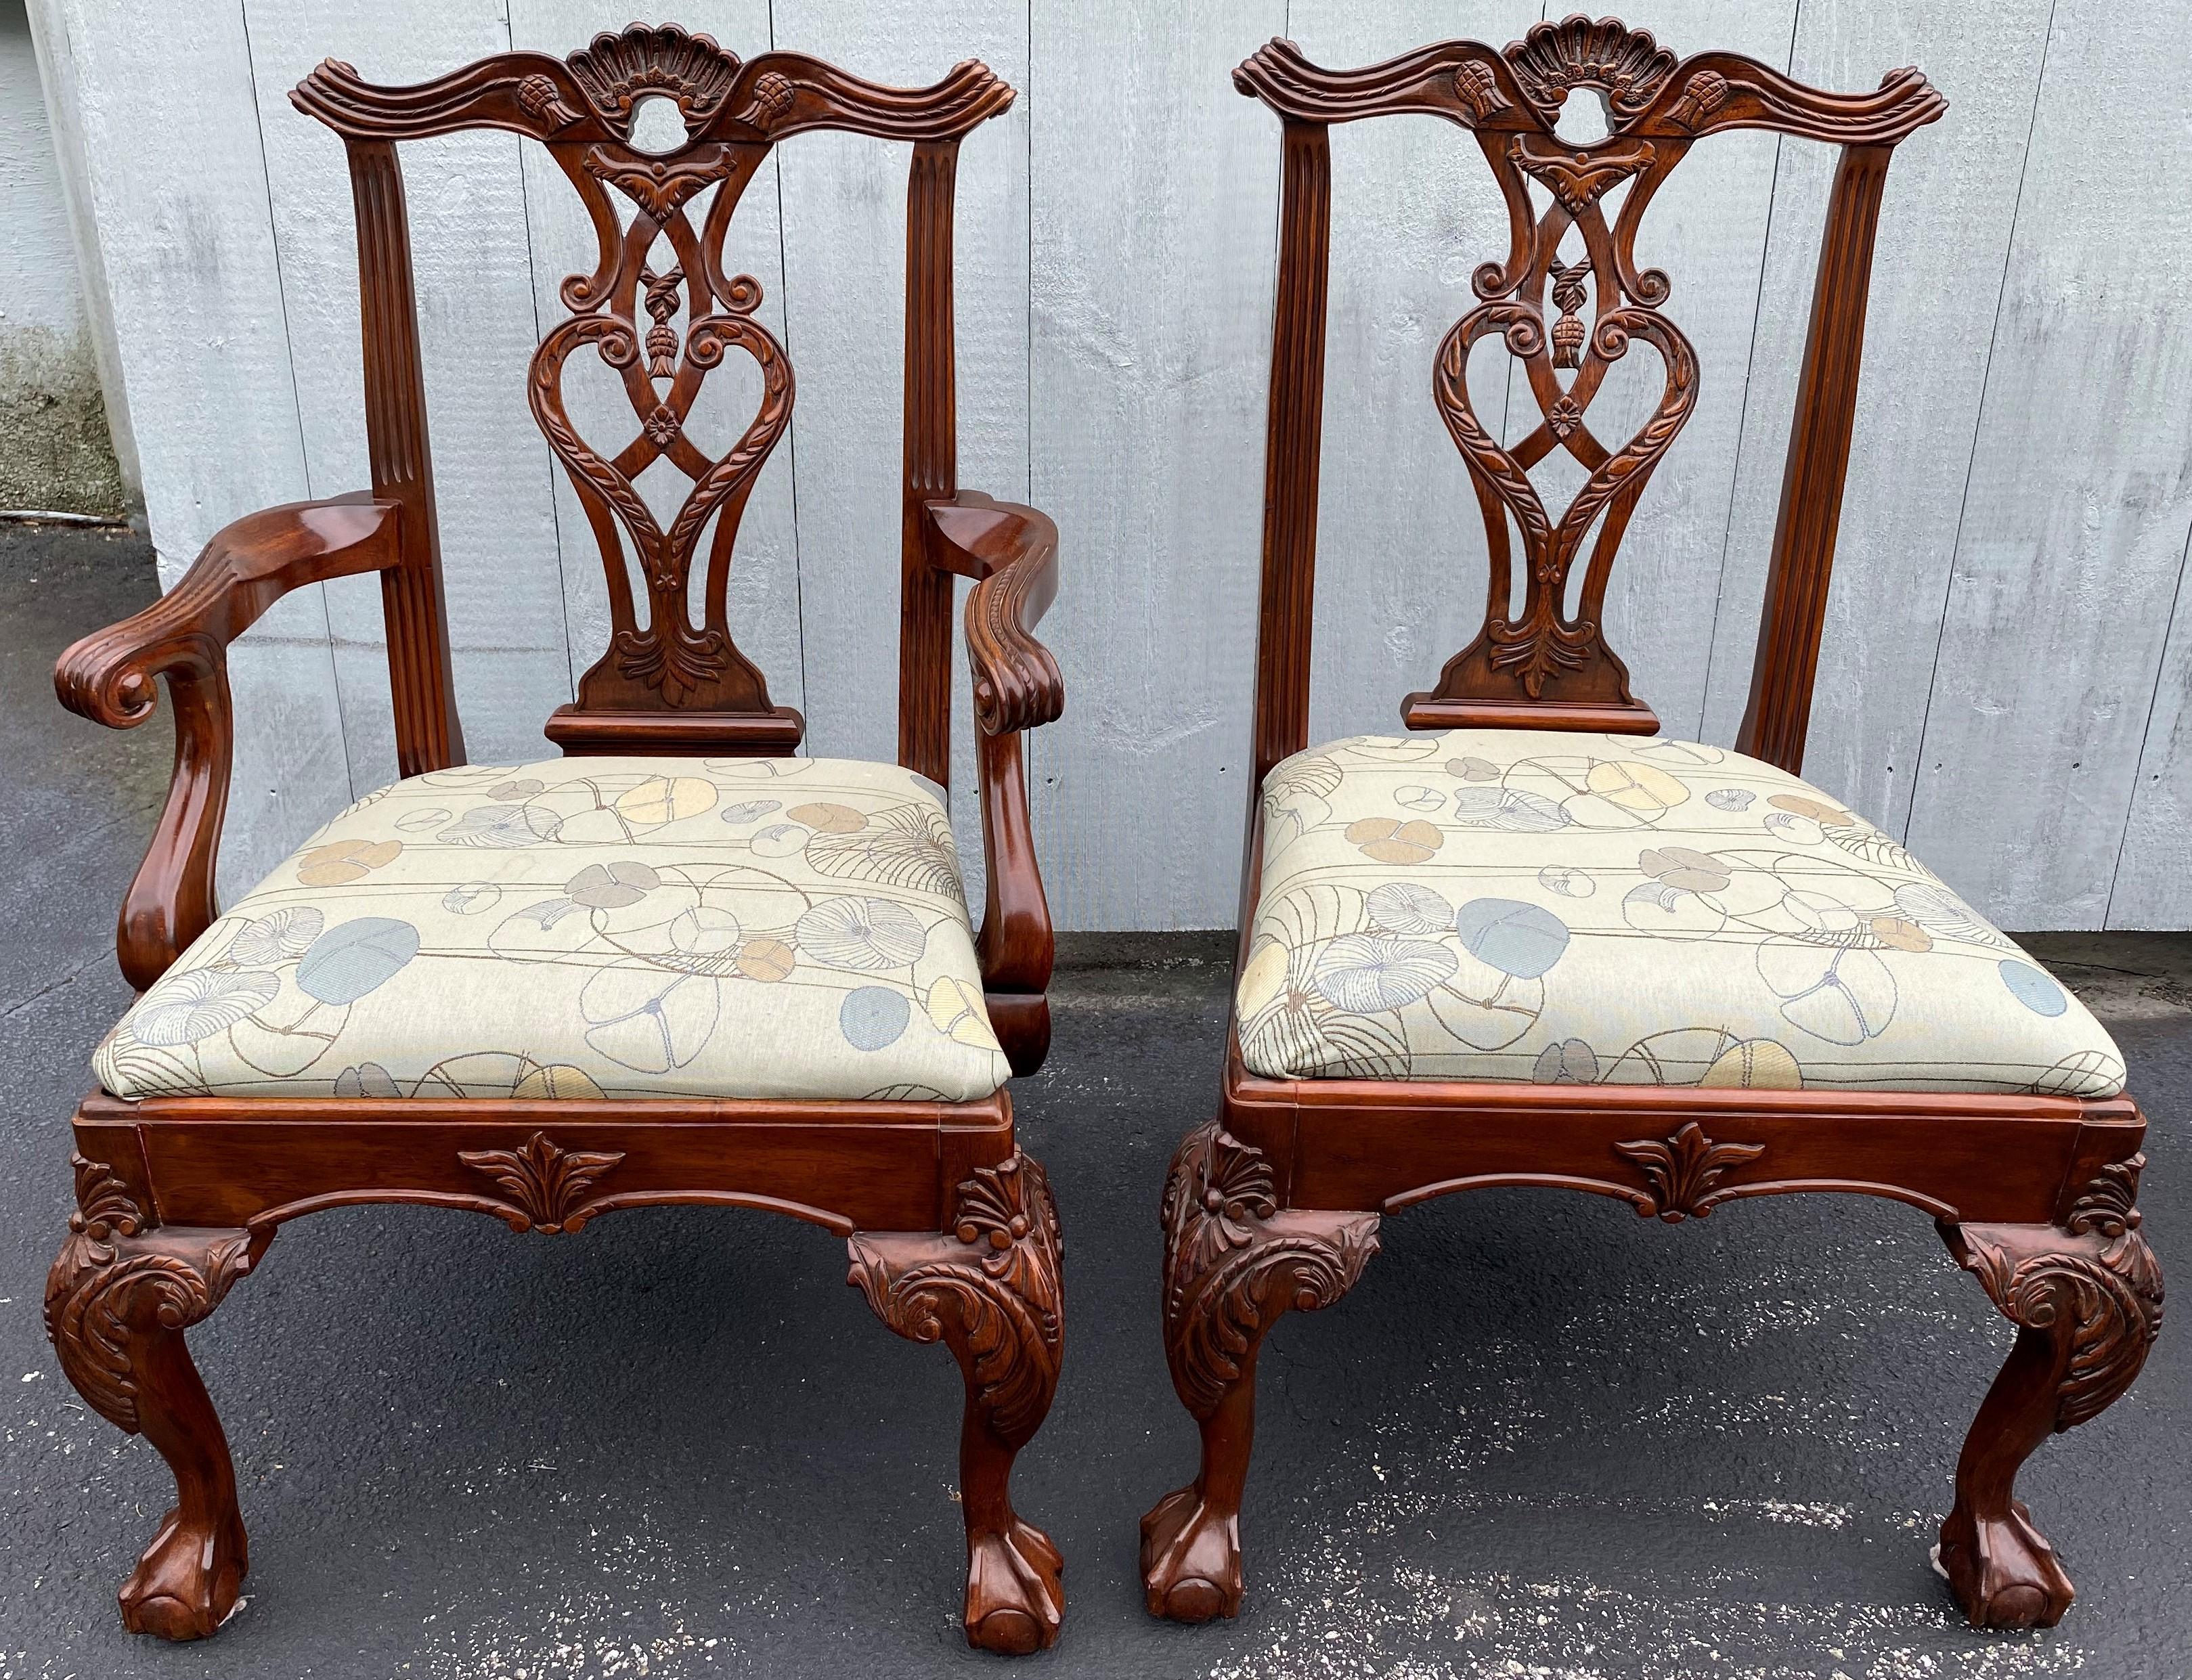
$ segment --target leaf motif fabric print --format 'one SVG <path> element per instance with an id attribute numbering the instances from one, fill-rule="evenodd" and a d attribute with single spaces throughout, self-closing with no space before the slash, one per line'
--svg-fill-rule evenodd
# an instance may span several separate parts
<path id="1" fill-rule="evenodd" d="M 848 760 L 585 757 L 439 770 L 376 791 L 339 815 L 191 946 L 99 1046 L 94 1065 L 105 1088 L 127 1098 L 170 1092 L 312 1096 L 359 1103 L 457 1097 L 606 1100 L 681 1096 L 973 1102 L 996 1091 L 1010 1072 L 990 1026 L 943 791 L 902 766 Z"/>
<path id="2" fill-rule="evenodd" d="M 230 960 L 246 966 L 260 966 L 302 957 L 325 928 L 323 913 L 315 907 L 305 905 L 284 908 L 249 923 L 241 930 L 226 954 Z"/>
<path id="3" fill-rule="evenodd" d="M 1379 1077 L 1506 1082 L 2111 1094 L 2122 1087 L 2121 1055 L 2081 1004 L 1899 845 L 1835 797 L 1768 764 L 1702 743 L 1559 731 L 1459 730 L 1416 738 L 1366 737 L 1325 743 L 1276 766 L 1262 789 L 1263 871 L 1234 1009 L 1241 1052 L 1251 1073 L 1277 1079 L 1337 1077 L 1384 1068 Z"/>
<path id="4" fill-rule="evenodd" d="M 140 1044 L 165 1047 L 195 1045 L 240 1022 L 274 998 L 279 983 L 271 974 L 217 970 L 204 970 L 166 977 L 149 992 L 133 1016 L 132 1032 Z"/>
<path id="5" fill-rule="evenodd" d="M 796 929 L 798 948 L 817 960 L 836 969 L 874 971 L 909 965 L 918 960 L 926 943 L 926 932 L 916 918 L 903 906 L 886 898 L 845 898 L 825 900 L 802 915 Z"/>
<path id="6" fill-rule="evenodd" d="M 1458 960 L 1439 943 L 1351 933 L 1331 943 L 1319 956 L 1314 975 L 1316 990 L 1339 1010 L 1356 1014 L 1396 1011 L 1423 998 L 1454 972 Z"/>
<path id="7" fill-rule="evenodd" d="M 886 811 L 852 826 L 819 826 L 804 847 L 807 861 L 817 872 L 830 878 L 900 887 L 938 897 L 960 897 L 962 891 L 956 853 L 948 825 L 934 806 L 906 806 Z"/>

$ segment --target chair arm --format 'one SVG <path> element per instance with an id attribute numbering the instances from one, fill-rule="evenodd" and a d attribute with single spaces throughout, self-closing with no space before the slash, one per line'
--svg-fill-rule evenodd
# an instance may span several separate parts
<path id="1" fill-rule="evenodd" d="M 1057 538 L 1056 527 L 1047 516 L 1028 506 L 998 502 L 978 493 L 962 493 L 952 499 L 926 504 L 932 555 L 944 569 L 975 580 L 964 618 L 978 726 L 988 736 L 1031 729 L 1057 720 L 1064 708 L 1064 684 L 1055 659 L 1032 632 L 1057 593 Z"/>
<path id="2" fill-rule="evenodd" d="M 65 707 L 111 728 L 135 727 L 153 714 L 156 676 L 166 676 L 175 715 L 175 762 L 169 793 L 146 856 L 125 897 L 117 931 L 117 954 L 123 974 L 140 992 L 149 987 L 215 918 L 214 877 L 231 766 L 233 721 L 226 675 L 226 647 L 285 593 L 323 578 L 387 569 L 398 562 L 398 505 L 359 494 L 324 501 L 293 504 L 248 515 L 219 531 L 174 588 L 142 612 L 78 641 L 64 652 L 55 667 L 55 689 Z"/>
<path id="3" fill-rule="evenodd" d="M 1064 684 L 1055 660 L 1031 631 L 1057 593 L 1057 533 L 1053 521 L 1037 510 L 963 492 L 951 500 L 926 504 L 930 551 L 939 567 L 976 581 L 967 604 L 965 625 L 978 725 L 977 761 L 988 874 L 985 913 L 976 943 L 988 1013 L 1016 1075 L 1039 1069 L 1051 1039 L 1047 988 L 1054 961 L 1054 937 L 1033 842 L 1021 732 L 1056 720 L 1064 709 Z"/>

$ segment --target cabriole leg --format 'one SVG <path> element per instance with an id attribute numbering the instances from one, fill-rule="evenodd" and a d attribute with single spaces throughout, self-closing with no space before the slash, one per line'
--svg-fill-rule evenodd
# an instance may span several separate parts
<path id="1" fill-rule="evenodd" d="M 1166 1496 L 1143 1518 L 1141 1560 L 1150 1613 L 1190 1623 L 1237 1614 L 1243 1594 L 1237 1518 L 1253 1441 L 1256 1358 L 1264 1335 L 1282 1313 L 1327 1307 L 1351 1289 L 1378 1246 L 1379 1215 L 1368 1213 L 1277 1209 L 1270 1165 L 1259 1151 L 1237 1142 L 1214 1122 L 1189 1134 L 1174 1157 L 1164 1196 L 1165 1262 L 1164 1330 L 1168 1364 L 1179 1398 L 1200 1425 L 1202 1458 L 1196 1482 Z"/>
<path id="2" fill-rule="evenodd" d="M 850 1275 L 887 1327 L 914 1341 L 946 1342 L 961 1364 L 967 1388 L 961 1438 L 962 1503 L 969 1556 L 963 1624 L 971 1645 L 1019 1654 L 1051 1645 L 1059 1635 L 1064 1603 L 1061 1557 L 1045 1534 L 1019 1518 L 1011 1506 L 1008 1481 L 1017 1453 L 1039 1429 L 1054 1395 L 1062 1352 L 1061 1249 L 1053 1200 L 1041 1165 L 1018 1153 L 960 1184 L 952 1228 L 945 1233 L 858 1233 L 850 1239 Z"/>
<path id="3" fill-rule="evenodd" d="M 127 1187 L 105 1165 L 74 1157 L 79 1209 L 49 1275 L 46 1301 L 47 1327 L 68 1379 L 92 1409 L 128 1432 L 142 1432 L 161 1453 L 175 1477 L 179 1497 L 118 1596 L 125 1627 L 172 1640 L 199 1639 L 213 1633 L 234 1608 L 248 1562 L 230 1452 L 218 1417 L 186 1347 L 184 1330 L 208 1315 L 251 1264 L 249 1233 L 241 1230 L 170 1227 L 148 1229 Z"/>
<path id="4" fill-rule="evenodd" d="M 2019 1466 L 2047 1437 L 2094 1418 L 2129 1388 L 2146 1359 L 2162 1317 L 2161 1268 L 2142 1234 L 2134 1201 L 2143 1156 L 2108 1166 L 2077 1201 L 2064 1225 L 1941 1224 L 1944 1235 L 1959 1263 L 1976 1276 L 2004 1315 L 2019 1326 L 2017 1341 L 1982 1404 L 1959 1456 L 1955 1506 L 1942 1527 L 1936 1560 L 1972 1626 L 2006 1628 L 2053 1626 L 2075 1596 L 2071 1583 L 2012 1488 Z"/>

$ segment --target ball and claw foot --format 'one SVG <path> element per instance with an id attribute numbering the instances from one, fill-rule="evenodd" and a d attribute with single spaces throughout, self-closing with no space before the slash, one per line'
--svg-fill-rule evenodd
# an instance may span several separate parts
<path id="1" fill-rule="evenodd" d="M 118 1592 L 122 1619 L 128 1632 L 180 1642 L 209 1637 L 234 1614 L 247 1566 L 245 1535 L 240 1520 L 217 1521 L 210 1527 L 190 1521 L 179 1507 L 168 1512 L 154 1540 Z"/>
<path id="2" fill-rule="evenodd" d="M 2012 1501 L 2006 1518 L 1981 1520 L 1955 1512 L 1944 1526 L 1942 1543 L 1934 1551 L 1934 1563 L 1974 1627 L 2013 1630 L 2055 1626 L 2075 1597 L 2075 1589 L 2048 1542 L 2033 1523 L 2023 1501 Z"/>
<path id="3" fill-rule="evenodd" d="M 1142 1518 L 1140 1558 L 1148 1610 L 1152 1615 L 1190 1624 L 1237 1616 L 1244 1594 L 1237 1513 L 1218 1513 L 1205 1504 L 1196 1486 L 1190 1484 L 1166 1496 Z"/>
<path id="4" fill-rule="evenodd" d="M 1281 1209 L 1268 1158 L 1212 1123 L 1189 1133 L 1173 1157 L 1161 1216 L 1166 1236 L 1164 1299 L 1166 1353 L 1176 1392 L 1201 1431 L 1201 1466 L 1196 1482 L 1167 1495 L 1143 1518 L 1141 1561 L 1148 1610 L 1154 1615 L 1190 1623 L 1237 1615 L 1244 1593 L 1238 1516 L 1253 1444 L 1256 1358 L 1264 1335 L 1283 1313 L 1319 1310 L 1344 1296 L 1378 1248 L 1379 1215 L 1372 1212 Z"/>
<path id="5" fill-rule="evenodd" d="M 1942 1233 L 1959 1265 L 1976 1277 L 2003 1315 L 2018 1326 L 2018 1338 L 1974 1418 L 1958 1461 L 1955 1502 L 1942 1527 L 1933 1561 L 1972 1626 L 2004 1629 L 2054 1626 L 2075 1597 L 2072 1583 L 2012 1488 L 2018 1468 L 2048 1437 L 2092 1420 L 2121 1396 L 2138 1375 L 2161 1324 L 2164 1282 L 2134 1203 L 2143 1158 L 2136 1154 L 2101 1166 L 2058 1225 L 1940 1222 Z"/>
<path id="6" fill-rule="evenodd" d="M 1047 1535 L 1019 1518 L 1010 1503 L 1009 1482 L 1016 1455 L 1039 1429 L 1054 1396 L 1062 1353 L 1061 1244 L 1053 1201 L 1040 1164 L 1019 1153 L 996 1165 L 981 1167 L 958 1186 L 953 1217 L 943 1233 L 855 1233 L 849 1239 L 851 1284 L 859 1288 L 887 1328 L 915 1341 L 946 1343 L 962 1368 L 967 1390 L 960 1444 L 961 1500 L 969 1563 L 962 1624 L 970 1645 L 1002 1654 L 1022 1654 L 1053 1645 L 1059 1635 L 1064 1603 L 1061 1556 Z"/>
<path id="7" fill-rule="evenodd" d="M 986 1535 L 971 1543 L 964 1624 L 969 1645 L 1003 1654 L 1025 1654 L 1051 1646 L 1059 1636 L 1064 1605 L 1062 1558 L 1046 1534 L 1015 1517 L 1008 1533 Z"/>

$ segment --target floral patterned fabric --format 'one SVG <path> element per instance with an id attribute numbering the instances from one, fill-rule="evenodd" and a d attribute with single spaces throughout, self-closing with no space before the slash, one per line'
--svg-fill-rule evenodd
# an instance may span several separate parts
<path id="1" fill-rule="evenodd" d="M 1310 749 L 1274 767 L 1262 789 L 1264 872 L 1251 944 L 1236 1005 L 1245 1064 L 1259 1075 L 2115 1095 L 2125 1073 L 2115 1044 L 2081 1003 L 1898 843 L 1798 777 L 1736 753 L 1680 741 L 1567 732 L 1464 730 L 1407 738 L 1360 737 Z"/>
<path id="2" fill-rule="evenodd" d="M 611 757 L 449 769 L 399 782 L 353 805 L 215 923 L 127 1014 L 94 1057 L 99 1079 L 115 1095 L 868 1098 L 976 1100 L 997 1090 L 1009 1070 L 988 1022 L 946 810 L 935 785 L 898 766 L 846 760 Z"/>

